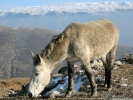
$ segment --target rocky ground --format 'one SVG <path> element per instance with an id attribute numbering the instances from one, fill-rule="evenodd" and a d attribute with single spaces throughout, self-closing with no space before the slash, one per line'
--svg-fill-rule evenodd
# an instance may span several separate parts
<path id="1" fill-rule="evenodd" d="M 18 93 L 21 89 L 22 91 L 22 86 L 28 83 L 29 82 L 29 78 L 13 78 L 11 79 L 1 79 L 0 82 L 0 99 L 6 98 L 10 98 L 10 96 L 11 96 Z"/>
<path id="2" fill-rule="evenodd" d="M 133 61 L 129 55 L 125 54 L 122 58 L 116 61 L 115 60 L 112 78 L 113 83 L 113 87 L 111 92 L 108 92 L 106 88 L 105 89 L 103 85 L 104 83 L 104 67 L 102 67 L 102 64 L 98 61 L 97 65 L 95 61 L 92 64 L 92 68 L 94 72 L 95 76 L 95 79 L 98 86 L 98 97 L 94 99 L 111 99 L 116 100 L 118 99 L 133 100 Z M 63 99 L 68 100 L 79 99 L 81 100 L 86 99 L 90 99 L 89 97 L 91 89 L 90 88 L 89 82 L 86 76 L 82 70 L 82 69 L 77 70 L 75 67 L 76 70 L 75 75 L 75 85 L 76 93 L 70 98 L 64 98 L 64 94 L 67 88 L 65 88 L 66 83 L 68 82 L 64 81 L 67 79 L 67 75 L 62 76 L 64 77 L 58 75 L 58 76 L 53 75 L 53 77 L 51 81 L 51 84 L 55 83 L 55 84 L 51 86 L 55 87 L 45 95 L 45 98 L 42 99 L 48 99 L 50 99 L 49 100 L 54 98 L 54 100 L 56 99 L 59 100 Z M 0 99 L 29 99 L 26 93 L 28 85 L 26 84 L 29 82 L 29 78 L 18 78 L 16 79 L 0 80 Z M 41 96 L 37 98 L 35 99 L 41 99 L 43 98 Z M 58 78 L 61 77 L 63 78 Z M 46 98 L 49 97 L 51 98 Z M 81 83 L 83 84 L 80 84 Z"/>

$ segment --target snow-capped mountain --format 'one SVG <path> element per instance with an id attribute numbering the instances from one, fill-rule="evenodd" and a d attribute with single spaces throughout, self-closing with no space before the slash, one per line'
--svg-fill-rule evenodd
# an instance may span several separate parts
<path id="1" fill-rule="evenodd" d="M 66 13 L 89 13 L 91 14 L 101 12 L 114 12 L 118 10 L 133 10 L 133 2 L 89 2 L 87 3 L 69 3 L 59 4 L 55 4 L 40 6 L 31 6 L 20 8 L 22 7 L 18 8 L 14 8 L 7 10 L 0 10 L 0 16 L 5 16 L 9 14 L 21 14 L 38 15 L 44 15 L 50 13 L 55 13 L 59 14 Z"/>

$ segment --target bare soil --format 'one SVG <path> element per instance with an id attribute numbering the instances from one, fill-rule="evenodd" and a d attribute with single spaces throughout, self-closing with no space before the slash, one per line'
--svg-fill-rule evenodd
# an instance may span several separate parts
<path id="1" fill-rule="evenodd" d="M 80 92 L 70 98 L 64 98 L 64 96 L 59 96 L 54 98 L 54 100 L 63 100 L 61 99 L 70 100 L 75 100 L 73 99 L 82 100 L 86 99 L 91 100 L 104 100 L 102 99 L 111 100 L 109 99 L 115 100 L 122 99 L 129 100 L 133 100 L 133 65 L 129 64 L 125 64 L 127 65 L 118 66 L 113 69 L 112 80 L 113 87 L 111 92 L 107 91 L 107 89 L 103 87 L 103 83 L 105 82 L 101 81 L 97 82 L 98 86 L 98 97 L 96 98 L 89 98 L 89 97 L 91 90 L 90 88 L 87 89 L 85 88 Z M 26 95 L 24 96 L 17 95 L 17 92 L 15 94 L 14 91 L 17 91 L 21 90 L 22 86 L 23 85 L 28 83 L 29 82 L 29 78 L 16 78 L 14 79 L 6 79 L 0 80 L 0 98 L 3 99 L 29 99 Z M 43 100 L 50 100 L 53 98 L 43 98 Z M 101 70 L 99 74 L 99 75 L 104 73 L 104 70 Z M 35 98 L 38 99 L 42 99 L 40 96 L 39 98 Z"/>
<path id="2" fill-rule="evenodd" d="M 21 90 L 22 86 L 23 85 L 27 84 L 29 82 L 29 78 L 13 78 L 11 79 L 1 79 L 0 82 L 0 98 L 4 98 L 9 97 L 10 94 L 15 94 L 14 90 L 15 91 L 17 91 Z"/>

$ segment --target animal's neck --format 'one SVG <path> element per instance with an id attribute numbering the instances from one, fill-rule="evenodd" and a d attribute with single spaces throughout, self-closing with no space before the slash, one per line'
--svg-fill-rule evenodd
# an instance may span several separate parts
<path id="1" fill-rule="evenodd" d="M 67 37 L 63 37 L 63 39 L 61 40 L 57 39 L 59 40 L 55 41 L 52 47 L 52 49 L 49 54 L 46 53 L 45 56 L 45 60 L 47 58 L 48 61 L 46 62 L 49 62 L 50 67 L 51 65 L 51 69 L 52 69 L 57 65 L 63 61 L 67 56 L 67 52 L 69 43 L 69 39 Z M 49 52 L 49 50 L 48 48 L 45 52 Z"/>
<path id="2" fill-rule="evenodd" d="M 52 68 L 53 67 L 57 65 L 63 61 L 67 56 L 67 54 L 68 42 L 64 40 L 65 41 L 55 43 L 54 49 L 53 50 L 49 56 L 49 59 L 52 64 Z"/>

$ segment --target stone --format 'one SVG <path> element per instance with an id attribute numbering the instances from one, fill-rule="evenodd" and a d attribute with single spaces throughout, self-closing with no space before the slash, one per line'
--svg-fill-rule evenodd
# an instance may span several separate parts
<path id="1" fill-rule="evenodd" d="M 126 60 L 130 58 L 130 55 L 126 53 L 125 53 L 122 58 L 122 59 L 126 59 Z"/>
<path id="2" fill-rule="evenodd" d="M 133 64 L 133 59 L 130 59 L 128 60 L 129 64 Z"/>
<path id="3" fill-rule="evenodd" d="M 122 62 L 120 61 L 114 61 L 114 65 L 116 65 L 121 66 L 122 64 Z"/>
<path id="4" fill-rule="evenodd" d="M 11 88 L 8 92 L 10 93 L 8 94 L 15 94 L 15 91 L 12 89 Z"/>
<path id="5" fill-rule="evenodd" d="M 87 88 L 90 88 L 90 85 L 87 85 Z"/>
<path id="6" fill-rule="evenodd" d="M 64 84 L 65 82 L 65 80 L 63 79 L 59 80 L 58 79 L 58 84 Z"/>
<path id="7" fill-rule="evenodd" d="M 97 83 L 104 82 L 106 80 L 101 77 L 96 77 L 95 80 Z"/>
<path id="8" fill-rule="evenodd" d="M 83 82 L 82 86 L 86 86 L 91 84 L 90 83 L 88 79 L 87 79 Z"/>
<path id="9" fill-rule="evenodd" d="M 28 92 L 29 83 L 28 83 L 24 85 L 22 85 L 20 93 L 24 94 L 25 96 Z"/>
<path id="10" fill-rule="evenodd" d="M 60 74 L 64 75 L 68 74 L 68 67 L 66 66 L 62 67 L 58 72 Z"/>
<path id="11" fill-rule="evenodd" d="M 121 60 L 122 64 L 129 64 L 129 62 L 127 61 L 122 60 L 122 62 Z"/>
<path id="12" fill-rule="evenodd" d="M 81 71 L 83 71 L 83 70 L 82 66 L 77 66 L 79 67 L 74 67 L 75 74 L 76 73 L 77 73 Z"/>
<path id="13" fill-rule="evenodd" d="M 50 93 L 49 94 L 50 99 L 51 98 L 55 98 L 55 96 L 54 92 Z"/>
<path id="14" fill-rule="evenodd" d="M 83 81 L 87 79 L 89 78 L 86 77 L 84 77 L 80 80 Z"/>
<path id="15" fill-rule="evenodd" d="M 121 85 L 120 83 L 120 86 L 125 87 L 128 85 L 126 83 L 122 83 Z"/>
<path id="16" fill-rule="evenodd" d="M 65 93 L 66 91 L 62 88 L 64 87 L 61 87 L 55 91 L 58 91 L 60 93 Z"/>
<path id="17" fill-rule="evenodd" d="M 57 83 L 51 82 L 53 83 L 49 83 L 42 92 L 41 95 L 47 94 L 46 93 L 54 88 L 56 88 L 58 84 L 58 81 Z"/>
<path id="18" fill-rule="evenodd" d="M 93 60 L 90 65 L 92 66 L 90 67 L 99 66 L 103 66 L 103 64 L 101 60 L 99 59 L 95 59 L 97 60 Z"/>

